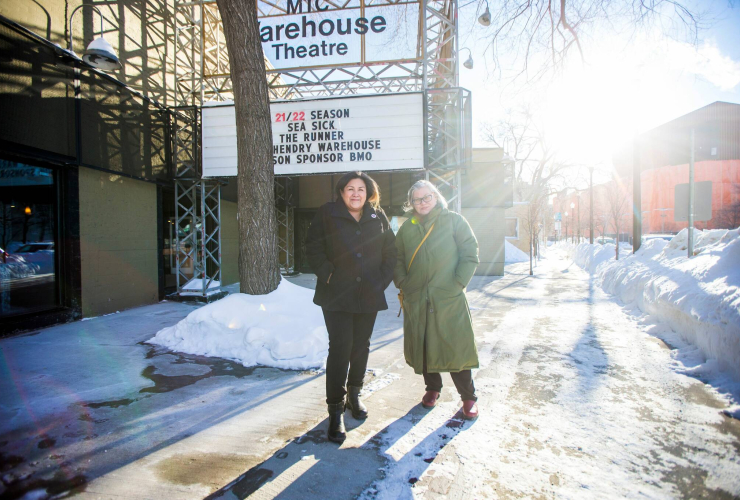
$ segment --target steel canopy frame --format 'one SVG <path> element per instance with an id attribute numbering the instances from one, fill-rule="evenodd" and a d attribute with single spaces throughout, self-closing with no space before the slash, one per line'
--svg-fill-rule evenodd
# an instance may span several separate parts
<path id="1" fill-rule="evenodd" d="M 177 289 L 177 294 L 182 297 L 194 297 L 205 299 L 221 293 L 221 228 L 220 195 L 221 183 L 217 181 L 202 179 L 200 173 L 200 108 L 193 106 L 179 108 L 173 108 L 171 116 L 171 149 L 174 161 L 175 207 L 175 250 Z"/>
<path id="2" fill-rule="evenodd" d="M 298 99 L 361 94 L 410 92 L 425 91 L 426 149 L 425 154 L 426 178 L 438 185 L 456 211 L 461 211 L 461 171 L 470 163 L 470 93 L 458 87 L 459 60 L 458 55 L 457 0 L 323 0 L 330 11 L 337 10 L 400 5 L 418 5 L 420 13 L 416 57 L 410 59 L 285 70 L 274 69 L 265 58 L 267 78 L 271 100 Z M 175 0 L 175 88 L 178 106 L 199 107 L 210 101 L 234 100 L 225 37 L 216 2 L 212 0 Z M 198 211 L 198 199 L 190 197 L 192 182 L 195 191 L 206 192 L 206 185 L 215 181 L 202 178 L 197 130 L 181 139 L 183 147 L 193 152 L 191 159 L 175 154 L 176 171 L 187 173 L 176 177 L 176 187 L 183 196 L 176 198 L 176 207 L 202 225 L 202 232 L 211 226 L 218 227 L 218 239 L 209 239 L 210 244 L 219 246 L 208 253 L 201 247 L 202 256 L 208 255 L 214 263 L 202 267 L 203 284 L 202 293 L 207 291 L 206 282 L 220 281 L 220 219 L 207 220 L 205 207 Z M 294 270 L 294 213 L 289 180 L 276 178 L 275 192 L 281 265 L 287 273 Z M 288 16 L 288 0 L 256 0 L 259 18 Z M 179 230 L 176 235 L 178 257 L 193 258 L 181 249 L 183 242 L 190 241 L 188 234 L 181 239 Z M 182 292 L 180 271 L 178 267 L 178 292 Z M 199 246 L 207 245 L 204 236 Z"/>

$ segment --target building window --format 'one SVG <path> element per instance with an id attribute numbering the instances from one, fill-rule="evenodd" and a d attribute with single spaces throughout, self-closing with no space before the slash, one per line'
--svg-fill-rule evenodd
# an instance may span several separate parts
<path id="1" fill-rule="evenodd" d="M 506 226 L 506 230 L 505 237 L 508 239 L 519 239 L 519 219 L 514 217 L 507 217 L 505 220 Z"/>
<path id="2" fill-rule="evenodd" d="M 33 313 L 53 308 L 59 305 L 56 283 L 57 279 L 56 250 L 56 204 L 54 172 L 50 169 L 0 159 L 0 319 L 21 314 Z"/>

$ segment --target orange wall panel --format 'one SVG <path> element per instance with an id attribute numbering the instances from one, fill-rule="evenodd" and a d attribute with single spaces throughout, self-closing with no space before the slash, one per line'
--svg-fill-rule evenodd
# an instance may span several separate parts
<path id="1" fill-rule="evenodd" d="M 675 185 L 688 182 L 689 172 L 689 164 L 683 164 L 646 170 L 641 173 L 642 191 L 642 206 L 644 226 L 643 232 L 657 232 L 661 230 L 661 219 L 666 232 L 676 232 L 688 225 L 684 222 L 673 222 L 673 216 Z M 719 211 L 740 200 L 740 160 L 725 160 L 723 161 L 703 161 L 695 163 L 695 182 L 709 181 L 713 182 L 712 199 L 713 216 Z M 707 224 L 702 223 L 698 226 L 710 228 L 714 227 L 711 219 Z M 664 212 L 655 210 L 661 208 L 667 208 L 671 209 Z M 663 219 L 661 213 L 666 214 Z"/>

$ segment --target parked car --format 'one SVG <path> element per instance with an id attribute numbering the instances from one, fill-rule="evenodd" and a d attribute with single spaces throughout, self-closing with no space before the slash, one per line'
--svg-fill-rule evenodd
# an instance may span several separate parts
<path id="1" fill-rule="evenodd" d="M 670 241 L 673 239 L 674 235 L 670 234 L 646 234 L 642 236 L 641 241 L 643 244 L 650 240 L 659 239 Z"/>
<path id="2" fill-rule="evenodd" d="M 597 243 L 602 245 L 609 244 L 615 245 L 616 243 L 615 239 L 614 238 L 606 237 L 601 237 L 596 240 Z"/>
<path id="3" fill-rule="evenodd" d="M 19 248 L 25 244 L 22 242 L 16 241 L 12 241 L 8 243 L 7 244 L 4 248 L 7 253 L 11 254 L 15 253 L 18 249 Z"/>
<path id="4" fill-rule="evenodd" d="M 28 264 L 32 265 L 36 270 L 36 274 L 49 274 L 54 272 L 54 242 L 37 242 L 25 244 L 12 254 L 12 257 L 20 257 Z"/>

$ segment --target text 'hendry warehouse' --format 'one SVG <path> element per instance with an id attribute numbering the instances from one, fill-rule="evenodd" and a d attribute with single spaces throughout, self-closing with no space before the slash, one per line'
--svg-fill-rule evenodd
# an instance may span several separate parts
<path id="1" fill-rule="evenodd" d="M 288 122 L 288 133 L 278 134 L 279 144 L 274 144 L 273 164 L 291 164 L 294 155 L 297 164 L 312 163 L 344 162 L 345 158 L 344 152 L 348 152 L 349 161 L 372 161 L 372 154 L 370 150 L 377 150 L 381 148 L 381 140 L 344 140 L 344 132 L 336 129 L 336 119 L 351 117 L 349 108 L 335 110 L 311 110 L 309 128 L 305 120 L 305 112 L 276 113 L 274 117 L 275 122 Z"/>

